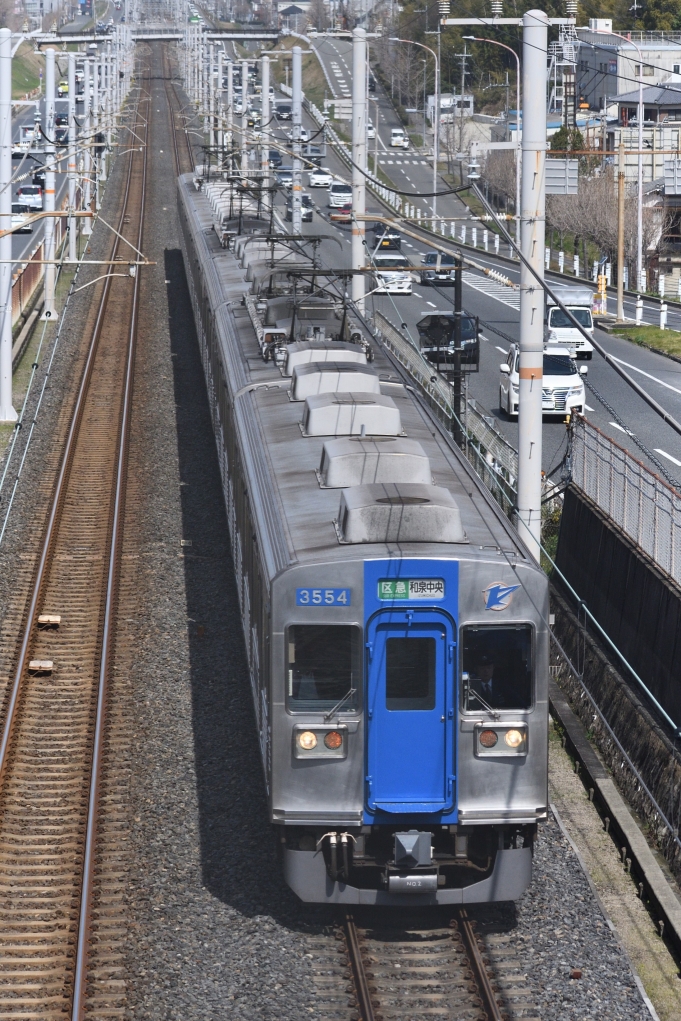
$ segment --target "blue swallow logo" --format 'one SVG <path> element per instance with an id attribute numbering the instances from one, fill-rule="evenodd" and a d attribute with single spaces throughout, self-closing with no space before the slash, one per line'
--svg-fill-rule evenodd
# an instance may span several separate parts
<path id="1" fill-rule="evenodd" d="M 485 598 L 485 608 L 488 610 L 494 610 L 499 611 L 507 608 L 510 604 L 514 593 L 520 587 L 519 583 L 511 586 L 496 582 L 487 587 L 482 593 Z"/>

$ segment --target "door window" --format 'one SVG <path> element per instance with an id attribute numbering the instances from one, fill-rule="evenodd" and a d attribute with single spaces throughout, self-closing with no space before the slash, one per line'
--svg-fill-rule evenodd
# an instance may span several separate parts
<path id="1" fill-rule="evenodd" d="M 390 711 L 419 711 L 432 710 L 435 706 L 435 639 L 430 637 L 417 638 L 413 637 L 405 638 L 387 638 L 386 645 L 386 708 Z"/>
<path id="2" fill-rule="evenodd" d="M 343 701 L 343 711 L 355 711 L 358 705 L 361 674 L 360 641 L 360 629 L 352 625 L 323 625 L 291 625 L 287 630 L 287 692 L 289 709 L 295 712 L 327 712 Z"/>
<path id="3" fill-rule="evenodd" d="M 462 628 L 462 685 L 464 710 L 477 712 L 487 708 L 497 710 L 526 710 L 532 706 L 532 629 L 530 625 L 505 626 L 489 625 L 485 626 L 470 626 Z"/>

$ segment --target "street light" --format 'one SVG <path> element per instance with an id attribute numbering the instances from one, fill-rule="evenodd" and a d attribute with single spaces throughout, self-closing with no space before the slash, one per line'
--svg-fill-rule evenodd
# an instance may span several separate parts
<path id="1" fill-rule="evenodd" d="M 638 71 L 639 96 L 638 101 L 638 162 L 637 185 L 638 189 L 637 218 L 637 290 L 641 290 L 641 282 L 643 265 L 642 246 L 642 196 L 643 173 L 642 166 L 644 106 L 643 99 L 643 69 L 642 52 L 637 43 L 627 36 L 611 30 L 590 30 L 597 34 L 604 34 L 617 37 L 630 44 L 637 50 L 639 58 Z"/>
<path id="2" fill-rule="evenodd" d="M 516 245 L 520 247 L 520 218 L 521 158 L 520 129 L 520 63 L 518 54 L 510 47 L 496 40 L 471 36 L 463 36 L 462 39 L 472 41 L 488 43 L 502 47 L 513 55 L 517 65 L 516 88 L 516 172 L 515 227 Z"/>
<path id="3" fill-rule="evenodd" d="M 433 193 L 432 206 L 433 230 L 435 226 L 435 222 L 437 206 L 437 169 L 439 153 L 439 142 L 438 138 L 439 132 L 440 94 L 439 75 L 439 62 L 436 53 L 429 47 L 422 43 L 411 40 L 407 40 L 394 37 L 390 37 L 389 41 L 418 46 L 424 49 L 432 55 L 435 65 L 435 85 L 434 132 L 433 157 Z"/>

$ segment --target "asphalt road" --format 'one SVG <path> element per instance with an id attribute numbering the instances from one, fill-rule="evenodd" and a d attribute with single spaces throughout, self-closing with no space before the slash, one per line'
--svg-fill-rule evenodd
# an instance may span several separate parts
<path id="1" fill-rule="evenodd" d="M 654 470 L 681 486 L 681 436 L 662 420 L 597 353 L 588 364 L 586 412 L 590 421 Z M 517 290 L 495 283 L 481 273 L 467 270 L 464 275 L 464 304 L 466 311 L 481 318 L 482 330 L 480 372 L 468 376 L 469 396 L 480 402 L 512 444 L 517 448 L 518 422 L 510 421 L 499 408 L 499 364 L 504 360 L 510 341 L 519 341 L 519 300 Z M 597 341 L 676 419 L 681 422 L 681 364 L 598 330 Z M 412 150 L 398 154 L 387 146 L 391 127 L 398 125 L 396 116 L 378 86 L 379 116 L 371 119 L 378 124 L 380 166 L 401 189 L 413 188 L 413 193 L 432 191 L 432 165 Z M 417 321 L 434 310 L 452 310 L 454 288 L 430 288 L 415 282 L 412 296 L 373 295 L 367 299 L 367 313 L 377 308 L 398 327 L 405 322 L 412 340 L 418 342 Z M 341 243 L 324 242 L 319 253 L 328 266 L 350 266 L 350 227 L 329 222 L 326 191 L 308 188 L 319 210 L 312 223 L 303 225 L 306 234 L 323 233 Z M 328 38 L 316 44 L 337 94 L 350 83 L 350 42 Z M 543 466 L 548 472 L 558 466 L 566 449 L 566 430 L 561 417 L 546 417 L 543 424 Z M 520 277 L 517 267 L 480 250 L 475 259 L 482 264 L 499 269 L 514 282 Z M 438 200 L 438 213 L 444 216 L 460 216 L 466 208 L 455 196 L 445 196 Z M 428 248 L 427 240 L 421 243 L 405 238 L 401 249 L 417 267 Z M 325 165 L 339 176 L 348 179 L 348 169 L 329 147 Z M 647 319 L 656 323 L 657 303 L 646 302 Z M 368 196 L 367 212 L 384 213 L 380 206 Z M 669 316 L 670 327 L 677 320 L 681 330 L 681 312 Z M 305 114 L 307 127 L 312 135 L 318 128 Z M 282 140 L 290 127 L 288 123 L 278 133 Z M 415 200 L 425 210 L 427 200 Z M 568 276 L 554 278 L 569 282 Z"/>

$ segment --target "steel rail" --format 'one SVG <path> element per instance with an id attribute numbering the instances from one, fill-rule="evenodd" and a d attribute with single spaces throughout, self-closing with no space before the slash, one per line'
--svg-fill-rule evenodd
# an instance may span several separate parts
<path id="1" fill-rule="evenodd" d="M 465 909 L 461 908 L 458 912 L 458 927 L 464 943 L 468 957 L 473 969 L 477 985 L 483 1001 L 483 1007 L 487 1014 L 489 1021 L 503 1021 L 503 1016 L 498 1003 L 483 959 L 478 947 L 474 929 Z"/>
<path id="2" fill-rule="evenodd" d="M 123 521 L 125 506 L 127 471 L 139 310 L 140 273 L 135 276 L 130 321 L 115 480 L 115 490 L 105 600 L 103 632 L 98 683 L 98 692 L 84 857 L 83 881 L 81 896 L 71 1017 L 73 1021 L 82 1019 L 85 1002 L 95 857 L 98 822 L 98 809 L 109 675 L 113 646 Z M 137 240 L 140 249 L 143 238 L 148 156 L 148 145 L 144 144 L 140 214 Z"/>
<path id="3" fill-rule="evenodd" d="M 358 1004 L 361 1021 L 375 1021 L 371 992 L 362 959 L 359 938 L 353 915 L 349 912 L 345 912 L 343 920 L 343 928 Z"/>

